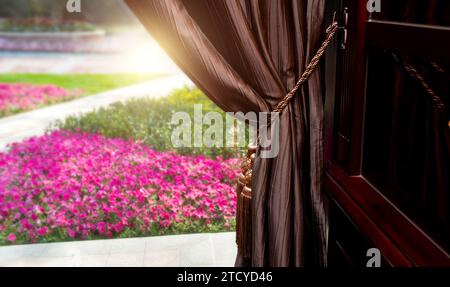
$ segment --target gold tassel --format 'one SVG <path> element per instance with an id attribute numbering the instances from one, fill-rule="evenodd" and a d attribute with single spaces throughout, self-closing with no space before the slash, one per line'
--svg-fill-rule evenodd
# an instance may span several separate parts
<path id="1" fill-rule="evenodd" d="M 247 154 L 241 166 L 242 173 L 238 179 L 238 183 L 236 188 L 237 198 L 236 232 L 236 241 L 239 253 L 245 258 L 250 259 L 251 257 L 251 241 L 252 229 L 251 225 L 252 221 L 251 206 L 251 200 L 252 196 L 251 192 L 252 180 L 252 171 L 256 150 L 256 146 L 249 145 Z"/>

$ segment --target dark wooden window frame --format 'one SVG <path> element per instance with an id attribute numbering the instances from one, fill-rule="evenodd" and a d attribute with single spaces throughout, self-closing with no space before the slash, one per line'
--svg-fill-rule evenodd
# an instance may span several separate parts
<path id="1" fill-rule="evenodd" d="M 326 53 L 325 68 L 325 105 L 324 162 L 325 166 L 324 187 L 332 201 L 338 205 L 368 241 L 375 247 L 379 248 L 385 261 L 392 266 L 450 266 L 450 256 L 374 187 L 361 173 L 363 138 L 367 59 L 367 51 L 373 48 L 387 49 L 414 55 L 431 55 L 444 59 L 450 59 L 450 41 L 442 41 L 437 45 L 429 45 L 440 39 L 450 39 L 450 28 L 382 21 L 371 21 L 365 6 L 367 1 L 352 0 L 327 2 L 327 20 L 331 21 L 333 11 L 342 11 L 344 6 L 349 8 L 348 38 L 347 49 L 342 51 L 339 47 L 339 37 Z"/>

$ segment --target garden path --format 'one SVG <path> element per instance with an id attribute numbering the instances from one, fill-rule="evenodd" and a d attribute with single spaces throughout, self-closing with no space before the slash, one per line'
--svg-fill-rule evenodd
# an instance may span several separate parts
<path id="1" fill-rule="evenodd" d="M 105 266 L 118 267 L 155 267 L 159 266 L 168 267 L 222 267 L 233 266 L 236 254 L 235 233 L 228 232 L 226 233 L 211 233 L 161 236 L 125 239 L 115 239 L 69 242 L 22 245 L 0 247 L 0 267 L 101 267 Z"/>
<path id="2" fill-rule="evenodd" d="M 26 139 L 26 138 L 43 134 L 48 126 L 56 120 L 62 120 L 71 115 L 85 112 L 120 101 L 125 101 L 131 98 L 152 97 L 156 98 L 167 95 L 174 89 L 182 87 L 186 85 L 192 85 L 192 83 L 184 74 L 177 73 L 169 76 L 130 86 L 109 91 L 94 95 L 81 98 L 71 101 L 58 104 L 0 119 L 0 151 L 5 151 L 8 144 Z"/>

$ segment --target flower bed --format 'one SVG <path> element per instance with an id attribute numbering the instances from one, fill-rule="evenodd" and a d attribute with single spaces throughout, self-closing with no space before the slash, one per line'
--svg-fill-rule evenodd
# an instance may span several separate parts
<path id="1" fill-rule="evenodd" d="M 47 105 L 71 99 L 81 95 L 81 90 L 68 90 L 52 85 L 42 85 L 20 84 L 6 84 L 0 83 L 0 117 L 9 115 Z"/>
<path id="2" fill-rule="evenodd" d="M 233 187 L 237 175 L 236 160 L 209 159 L 202 156 L 183 156 L 168 152 L 155 151 L 144 145 L 121 139 L 112 139 L 97 135 L 79 132 L 55 131 L 40 137 L 32 138 L 24 142 L 13 144 L 8 152 L 0 154 L 0 244 L 10 242 L 42 242 L 57 241 L 74 238 L 84 239 L 151 235 L 172 233 L 229 230 L 233 229 L 236 198 Z"/>
<path id="3" fill-rule="evenodd" d="M 60 52 L 97 52 L 108 51 L 117 49 L 117 47 L 110 46 L 116 42 L 111 39 L 105 39 L 106 32 L 90 23 L 77 21 L 62 21 L 53 19 L 41 18 L 31 18 L 29 19 L 0 19 L 0 50 L 11 51 L 37 51 Z"/>

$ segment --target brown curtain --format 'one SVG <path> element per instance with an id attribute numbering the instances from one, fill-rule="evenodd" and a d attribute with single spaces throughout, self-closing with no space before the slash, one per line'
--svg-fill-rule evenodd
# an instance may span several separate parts
<path id="1" fill-rule="evenodd" d="M 231 112 L 269 112 L 292 87 L 318 48 L 323 37 L 323 19 L 325 0 L 214 0 L 126 0 L 127 4 L 148 30 L 186 74 L 223 110 Z M 327 221 L 321 188 L 323 106 L 319 71 L 315 71 L 308 82 L 280 116 L 280 152 L 275 159 L 262 159 L 257 156 L 254 167 L 252 193 L 252 258 L 243 258 L 239 253 L 236 262 L 236 266 L 326 266 L 327 236 Z"/>

